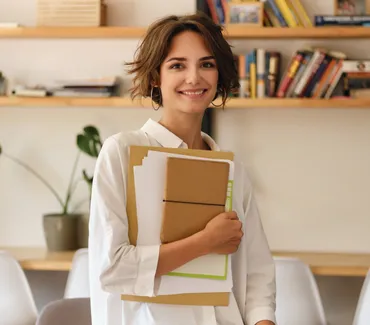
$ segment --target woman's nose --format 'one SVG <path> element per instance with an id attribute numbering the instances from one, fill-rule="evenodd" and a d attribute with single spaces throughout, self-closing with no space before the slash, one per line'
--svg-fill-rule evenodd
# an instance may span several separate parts
<path id="1" fill-rule="evenodd" d="M 197 68 L 188 69 L 188 70 L 186 78 L 186 83 L 190 84 L 195 85 L 199 82 L 200 77 L 199 70 Z"/>

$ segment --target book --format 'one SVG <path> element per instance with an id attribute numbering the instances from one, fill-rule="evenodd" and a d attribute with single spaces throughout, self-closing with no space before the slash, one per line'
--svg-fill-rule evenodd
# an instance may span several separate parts
<path id="1" fill-rule="evenodd" d="M 370 15 L 360 16 L 356 15 L 356 16 L 347 15 L 349 16 L 343 16 L 323 15 L 315 15 L 314 18 L 314 23 L 316 27 L 325 26 L 365 26 L 370 24 Z"/>
<path id="2" fill-rule="evenodd" d="M 290 9 L 286 1 L 287 0 L 274 0 L 281 13 L 283 16 L 289 27 L 297 27 L 298 25 L 295 19 L 293 14 Z"/>

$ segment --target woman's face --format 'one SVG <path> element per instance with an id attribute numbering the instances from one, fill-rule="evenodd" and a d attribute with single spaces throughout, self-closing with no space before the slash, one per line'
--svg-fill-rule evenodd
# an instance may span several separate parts
<path id="1" fill-rule="evenodd" d="M 169 52 L 160 67 L 160 85 L 164 109 L 174 110 L 192 114 L 196 113 L 203 114 L 205 110 L 211 103 L 215 95 L 217 90 L 218 72 L 215 59 L 207 48 L 201 35 L 195 32 L 189 31 L 185 31 L 175 36 L 172 41 Z"/>

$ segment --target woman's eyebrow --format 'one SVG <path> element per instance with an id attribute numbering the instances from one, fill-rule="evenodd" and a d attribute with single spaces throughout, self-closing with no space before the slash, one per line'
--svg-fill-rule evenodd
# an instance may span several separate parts
<path id="1" fill-rule="evenodd" d="M 211 59 L 215 60 L 215 57 L 213 56 L 208 56 L 204 57 L 203 56 L 200 60 L 199 58 L 199 61 L 211 60 Z"/>
<path id="2" fill-rule="evenodd" d="M 166 60 L 166 62 L 175 61 L 186 61 L 186 58 L 182 57 L 171 57 L 173 58 L 168 58 L 170 59 Z"/>
<path id="3" fill-rule="evenodd" d="M 186 61 L 188 60 L 184 57 L 173 57 L 166 60 L 166 62 L 175 61 Z M 215 59 L 215 57 L 213 56 L 205 56 L 207 57 L 203 57 L 198 60 L 200 61 L 204 61 L 213 59 L 214 61 Z"/>

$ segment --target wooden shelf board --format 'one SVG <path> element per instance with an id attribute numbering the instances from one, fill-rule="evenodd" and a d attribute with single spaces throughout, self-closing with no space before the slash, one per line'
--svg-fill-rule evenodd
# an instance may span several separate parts
<path id="1" fill-rule="evenodd" d="M 226 103 L 226 108 L 230 109 L 245 108 L 370 108 L 370 99 L 308 99 L 310 98 L 305 99 L 285 98 L 282 99 L 274 98 L 254 99 L 232 98 Z"/>
<path id="2" fill-rule="evenodd" d="M 314 27 L 310 28 L 300 27 L 295 28 L 263 27 L 242 27 L 230 25 L 225 26 L 224 34 L 227 39 L 233 39 L 310 39 L 357 38 L 370 38 L 370 29 L 366 27 Z M 30 27 L 8 28 L 0 28 L 0 38 L 79 38 L 140 38 L 146 33 L 147 27 L 121 26 L 108 26 L 106 27 Z"/>
<path id="3" fill-rule="evenodd" d="M 75 251 L 49 252 L 43 248 L 19 247 L 1 247 L 0 250 L 5 250 L 9 252 L 17 259 L 23 269 L 28 270 L 34 270 L 57 271 L 69 271 L 72 265 L 72 259 Z"/>
<path id="4" fill-rule="evenodd" d="M 151 101 L 149 98 L 133 101 L 128 97 L 91 98 L 67 97 L 17 97 L 14 96 L 10 97 L 0 97 L 0 106 L 7 107 L 103 107 L 132 108 L 152 108 Z M 226 104 L 226 109 L 265 108 L 370 108 L 370 98 L 366 99 L 331 99 L 327 100 L 323 99 L 280 99 L 274 98 L 256 99 L 230 98 Z M 220 104 L 219 100 L 216 104 Z"/>
<path id="5" fill-rule="evenodd" d="M 332 276 L 365 276 L 370 268 L 370 254 L 329 253 L 301 252 L 289 252 L 277 251 L 272 254 L 278 256 L 295 257 L 300 259 L 309 265 L 315 275 Z M 44 248 L 9 247 L 0 247 L 0 250 L 7 250 L 18 260 L 23 269 L 28 270 L 68 271 L 71 268 L 74 251 L 56 252 L 49 252 Z"/>
<path id="6" fill-rule="evenodd" d="M 307 28 L 303 27 L 289 28 L 275 27 L 253 28 L 244 28 L 236 26 L 229 26 L 231 25 L 225 27 L 224 37 L 235 39 L 239 38 L 258 39 L 322 39 L 345 38 L 366 38 L 370 37 L 370 30 L 365 27 L 317 27 Z"/>
<path id="7" fill-rule="evenodd" d="M 325 253 L 303 252 L 273 252 L 273 256 L 282 256 L 299 258 L 304 262 L 309 265 L 312 271 L 315 275 L 330 276 L 366 276 L 366 275 L 370 268 L 370 254 L 333 253 Z"/>
<path id="8" fill-rule="evenodd" d="M 133 101 L 128 97 L 119 97 L 97 98 L 68 97 L 20 97 L 13 96 L 9 97 L 0 97 L 0 106 L 29 107 L 119 107 L 123 108 L 132 107 L 142 107 L 147 108 L 152 107 L 150 99 L 137 100 Z"/>
<path id="9" fill-rule="evenodd" d="M 90 38 L 94 39 L 99 38 L 140 38 L 145 34 L 147 27 L 127 27 L 30 27 L 8 28 L 0 28 L 0 38 Z"/>

